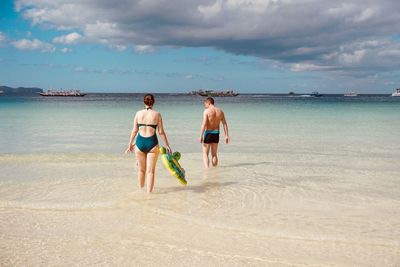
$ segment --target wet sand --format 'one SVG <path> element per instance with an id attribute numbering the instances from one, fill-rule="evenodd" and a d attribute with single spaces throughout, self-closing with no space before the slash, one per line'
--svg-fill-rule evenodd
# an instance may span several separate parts
<path id="1" fill-rule="evenodd" d="M 0 155 L 1 176 L 0 197 L 0 244 L 1 266 L 68 266 L 72 265 L 163 266 L 398 266 L 400 262 L 400 183 L 395 160 L 375 155 L 353 161 L 352 156 L 329 154 L 320 155 L 277 152 L 269 154 L 221 154 L 221 167 L 204 171 L 201 167 L 200 153 L 185 154 L 181 160 L 188 174 L 188 187 L 183 187 L 162 166 L 158 165 L 155 192 L 149 195 L 136 189 L 134 157 L 112 154 L 50 154 Z"/>

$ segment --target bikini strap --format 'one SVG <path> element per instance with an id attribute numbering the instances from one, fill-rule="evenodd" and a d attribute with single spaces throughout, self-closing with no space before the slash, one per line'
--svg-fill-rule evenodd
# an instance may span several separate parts
<path id="1" fill-rule="evenodd" d="M 151 127 L 155 129 L 157 128 L 157 125 L 155 124 L 147 124 L 139 123 L 137 124 L 139 128 L 143 126 L 147 126 Z"/>

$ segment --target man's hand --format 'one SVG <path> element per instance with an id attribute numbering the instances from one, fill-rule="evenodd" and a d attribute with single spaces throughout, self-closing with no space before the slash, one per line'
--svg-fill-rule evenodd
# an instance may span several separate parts
<path id="1" fill-rule="evenodd" d="M 228 144 L 229 144 L 230 139 L 229 136 L 225 136 L 225 143 Z"/>
<path id="2" fill-rule="evenodd" d="M 201 135 L 198 140 L 199 140 L 200 143 L 204 142 L 203 141 L 203 136 Z"/>

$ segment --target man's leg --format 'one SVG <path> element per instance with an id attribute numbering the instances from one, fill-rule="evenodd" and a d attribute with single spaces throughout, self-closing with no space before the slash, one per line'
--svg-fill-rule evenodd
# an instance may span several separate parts
<path id="1" fill-rule="evenodd" d="M 217 149 L 218 151 L 218 143 L 212 143 L 211 146 L 212 161 L 212 165 L 215 166 L 219 165 L 218 164 Z"/>
<path id="2" fill-rule="evenodd" d="M 208 155 L 210 150 L 210 144 L 203 143 L 203 157 L 204 167 L 207 168 L 209 167 L 209 159 Z"/>

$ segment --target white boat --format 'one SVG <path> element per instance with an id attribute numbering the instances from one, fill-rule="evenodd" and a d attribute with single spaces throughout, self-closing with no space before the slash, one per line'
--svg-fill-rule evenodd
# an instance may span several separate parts
<path id="1" fill-rule="evenodd" d="M 359 95 L 355 92 L 347 92 L 349 93 L 345 93 L 344 96 L 347 97 L 355 97 Z"/>
<path id="2" fill-rule="evenodd" d="M 400 97 L 400 88 L 396 89 L 396 92 L 392 93 L 392 96 L 395 97 Z"/>
<path id="3" fill-rule="evenodd" d="M 313 91 L 311 94 L 312 97 L 320 97 L 323 95 L 321 94 L 317 91 Z"/>

